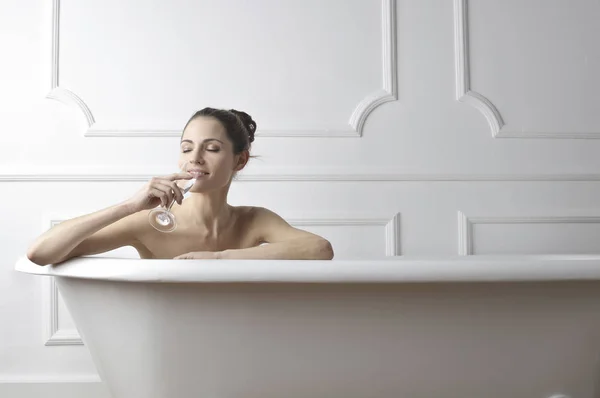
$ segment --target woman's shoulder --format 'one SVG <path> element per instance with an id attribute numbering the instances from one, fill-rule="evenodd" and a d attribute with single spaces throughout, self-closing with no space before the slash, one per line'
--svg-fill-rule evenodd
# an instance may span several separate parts
<path id="1" fill-rule="evenodd" d="M 238 220 L 242 222 L 246 228 L 258 231 L 262 230 L 265 228 L 269 228 L 274 225 L 287 225 L 287 222 L 283 218 L 273 211 L 265 207 L 259 206 L 240 206 L 235 208 L 238 213 Z"/>
<path id="2" fill-rule="evenodd" d="M 238 214 L 243 217 L 250 220 L 257 220 L 272 217 L 279 217 L 275 212 L 265 207 L 257 206 L 236 206 L 235 209 Z"/>
<path id="3" fill-rule="evenodd" d="M 286 230 L 291 228 L 288 222 L 282 217 L 274 211 L 268 208 L 260 206 L 240 206 L 238 209 L 240 215 L 239 220 L 243 220 L 245 226 L 254 231 L 262 233 L 266 233 L 267 230 Z"/>

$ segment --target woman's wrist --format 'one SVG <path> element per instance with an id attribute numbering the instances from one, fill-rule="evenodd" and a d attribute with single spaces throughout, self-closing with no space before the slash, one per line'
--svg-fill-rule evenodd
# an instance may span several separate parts
<path id="1" fill-rule="evenodd" d="M 117 206 L 119 210 L 123 213 L 123 217 L 131 215 L 136 213 L 140 211 L 140 210 L 136 208 L 135 204 L 128 201 L 124 201 L 124 202 L 118 204 Z"/>

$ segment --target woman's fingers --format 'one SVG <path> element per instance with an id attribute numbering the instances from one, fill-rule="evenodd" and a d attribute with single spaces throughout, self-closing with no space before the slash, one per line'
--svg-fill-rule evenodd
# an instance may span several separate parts
<path id="1" fill-rule="evenodd" d="M 181 179 L 189 179 L 193 178 L 193 175 L 188 172 L 181 172 L 179 173 L 174 173 L 164 177 L 163 178 L 168 180 L 173 181 Z"/>
<path id="2" fill-rule="evenodd" d="M 154 188 L 158 189 L 164 193 L 164 195 L 166 202 L 165 206 L 167 206 L 172 202 L 174 197 L 177 197 L 176 193 L 174 193 L 172 187 L 168 184 L 170 184 L 170 181 L 158 181 L 153 184 Z"/>
<path id="3" fill-rule="evenodd" d="M 148 196 L 151 197 L 155 197 L 160 199 L 161 203 L 161 205 L 165 206 L 165 204 L 167 201 L 166 193 L 163 191 L 153 186 L 148 189 Z"/>
<path id="4" fill-rule="evenodd" d="M 169 185 L 174 193 L 175 197 L 176 197 L 179 204 L 181 204 L 183 199 L 183 194 L 180 187 L 179 187 L 175 181 L 169 181 Z"/>

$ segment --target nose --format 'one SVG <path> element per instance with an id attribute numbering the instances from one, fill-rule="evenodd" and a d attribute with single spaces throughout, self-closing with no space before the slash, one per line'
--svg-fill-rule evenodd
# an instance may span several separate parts
<path id="1" fill-rule="evenodd" d="M 203 159 L 199 158 L 201 159 L 194 159 L 190 160 L 190 163 L 193 164 L 197 163 L 199 164 L 203 164 L 205 163 Z"/>

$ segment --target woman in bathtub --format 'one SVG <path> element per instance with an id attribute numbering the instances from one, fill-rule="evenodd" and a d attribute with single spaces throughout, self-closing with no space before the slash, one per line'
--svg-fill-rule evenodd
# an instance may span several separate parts
<path id="1" fill-rule="evenodd" d="M 244 206 L 234 207 L 227 204 L 227 197 L 232 179 L 236 173 L 244 168 L 249 158 L 250 145 L 254 140 L 256 124 L 248 114 L 240 111 L 206 108 L 195 113 L 184 127 L 180 145 L 179 166 L 184 172 L 153 178 L 130 199 L 108 208 L 62 222 L 39 236 L 28 249 L 27 256 L 33 262 L 40 265 L 56 264 L 73 257 L 102 253 L 124 246 L 134 246 L 142 259 L 333 259 L 332 245 L 322 237 L 293 227 L 275 213 L 265 208 Z M 160 204 L 167 205 L 172 199 L 178 203 L 171 208 L 177 219 L 178 228 L 170 233 L 163 233 L 154 229 L 148 222 L 148 212 Z M 201 173 L 185 202 L 176 181 L 194 178 Z"/>

